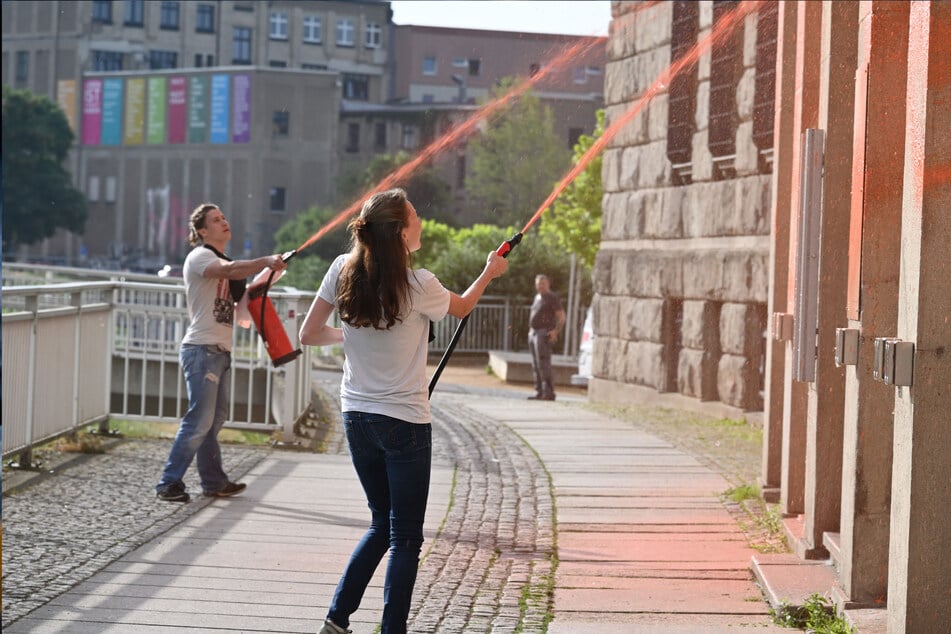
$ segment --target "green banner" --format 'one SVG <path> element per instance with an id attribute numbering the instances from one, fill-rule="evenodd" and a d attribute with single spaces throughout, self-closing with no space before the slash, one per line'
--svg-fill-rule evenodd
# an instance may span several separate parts
<path id="1" fill-rule="evenodd" d="M 208 76 L 192 76 L 189 81 L 188 98 L 188 143 L 206 143 L 208 123 L 207 106 Z"/>
<path id="2" fill-rule="evenodd" d="M 153 77 L 148 79 L 148 104 L 146 140 L 148 144 L 164 144 L 166 140 L 166 110 L 167 106 L 166 85 L 166 77 Z"/>

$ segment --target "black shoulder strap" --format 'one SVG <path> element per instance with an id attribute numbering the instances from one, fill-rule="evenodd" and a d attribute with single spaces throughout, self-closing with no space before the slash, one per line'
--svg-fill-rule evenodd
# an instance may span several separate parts
<path id="1" fill-rule="evenodd" d="M 245 293 L 247 282 L 243 279 L 235 280 L 233 279 L 229 279 L 229 288 L 232 299 L 235 303 L 239 302 Z M 216 249 L 210 245 L 204 244 L 203 246 L 211 251 L 220 258 L 224 259 L 228 261 L 233 261 L 231 258 Z"/>

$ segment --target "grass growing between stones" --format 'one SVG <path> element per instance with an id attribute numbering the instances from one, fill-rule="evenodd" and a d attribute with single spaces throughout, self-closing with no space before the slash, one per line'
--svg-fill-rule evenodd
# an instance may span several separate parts
<path id="1" fill-rule="evenodd" d="M 854 631 L 842 617 L 837 614 L 834 607 L 829 599 L 817 593 L 813 593 L 802 606 L 790 606 L 785 603 L 775 610 L 771 609 L 770 613 L 774 622 L 782 627 L 803 629 L 813 634 L 854 634 Z"/>

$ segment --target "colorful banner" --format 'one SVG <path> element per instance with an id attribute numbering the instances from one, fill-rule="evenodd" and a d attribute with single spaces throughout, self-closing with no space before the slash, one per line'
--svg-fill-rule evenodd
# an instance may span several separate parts
<path id="1" fill-rule="evenodd" d="M 168 144 L 179 144 L 184 143 L 186 138 L 187 98 L 187 85 L 185 77 L 171 77 L 168 83 Z"/>
<path id="2" fill-rule="evenodd" d="M 217 74 L 211 77 L 211 106 L 210 111 L 211 123 L 210 142 L 218 144 L 225 144 L 229 142 L 229 75 Z"/>
<path id="3" fill-rule="evenodd" d="M 164 144 L 166 140 L 166 107 L 167 103 L 166 88 L 166 77 L 150 77 L 148 81 L 148 106 L 146 132 L 146 140 L 148 144 Z"/>
<path id="4" fill-rule="evenodd" d="M 189 81 L 188 96 L 188 143 L 207 143 L 207 105 L 208 77 L 192 76 Z"/>
<path id="5" fill-rule="evenodd" d="M 64 112 L 71 130 L 75 133 L 77 132 L 76 90 L 76 80 L 67 79 L 69 80 L 57 80 L 57 103 Z"/>
<path id="6" fill-rule="evenodd" d="M 126 92 L 124 122 L 124 132 L 123 143 L 127 145 L 136 145 L 144 143 L 145 109 L 145 80 L 140 77 L 126 81 Z"/>
<path id="7" fill-rule="evenodd" d="M 85 81 L 83 85 L 82 137 L 82 144 L 87 145 L 99 145 L 101 136 L 102 92 L 102 79 L 91 79 Z"/>
<path id="8" fill-rule="evenodd" d="M 233 122 L 232 139 L 234 143 L 248 143 L 250 139 L 250 119 L 251 99 L 250 78 L 247 74 L 233 75 Z"/>
<path id="9" fill-rule="evenodd" d="M 101 145 L 119 145 L 122 141 L 122 118 L 123 80 L 119 78 L 109 78 L 104 80 L 103 85 L 101 131 Z"/>

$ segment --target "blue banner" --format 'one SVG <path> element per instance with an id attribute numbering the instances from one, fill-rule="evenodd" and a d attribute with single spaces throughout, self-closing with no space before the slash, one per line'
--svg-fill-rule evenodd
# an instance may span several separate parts
<path id="1" fill-rule="evenodd" d="M 229 75 L 217 74 L 211 77 L 210 139 L 210 143 L 225 144 L 229 143 Z"/>
<path id="2" fill-rule="evenodd" d="M 101 130 L 101 145 L 120 145 L 122 141 L 123 85 L 123 79 L 119 78 L 104 79 L 103 86 Z"/>

